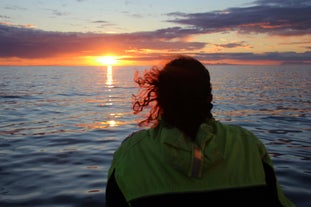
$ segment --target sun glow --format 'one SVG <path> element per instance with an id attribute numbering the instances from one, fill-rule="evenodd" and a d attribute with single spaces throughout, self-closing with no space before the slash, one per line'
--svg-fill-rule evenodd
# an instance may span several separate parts
<path id="1" fill-rule="evenodd" d="M 103 65 L 113 65 L 117 63 L 118 62 L 116 57 L 112 56 L 99 56 L 101 57 L 97 57 L 96 60 L 97 62 Z"/>

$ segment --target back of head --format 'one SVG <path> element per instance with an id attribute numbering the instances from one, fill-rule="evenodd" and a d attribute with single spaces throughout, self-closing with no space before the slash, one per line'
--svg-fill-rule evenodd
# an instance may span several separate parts
<path id="1" fill-rule="evenodd" d="M 195 59 L 187 56 L 180 56 L 166 64 L 159 74 L 158 79 L 158 104 L 161 110 L 161 117 L 169 124 L 178 128 L 190 137 L 194 138 L 198 129 L 199 125 L 207 119 L 212 117 L 211 111 L 212 107 L 211 103 L 212 99 L 210 77 L 209 73 L 202 63 Z"/>

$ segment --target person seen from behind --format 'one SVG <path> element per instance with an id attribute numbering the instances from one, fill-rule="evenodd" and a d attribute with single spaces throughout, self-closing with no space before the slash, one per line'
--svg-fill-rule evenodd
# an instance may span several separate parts
<path id="1" fill-rule="evenodd" d="M 142 76 L 136 76 L 135 81 L 140 86 L 140 92 L 134 98 L 133 110 L 136 114 L 147 108 L 151 109 L 148 115 L 140 124 L 145 126 L 149 124 L 154 124 L 149 128 L 140 130 L 134 133 L 124 140 L 115 153 L 109 170 L 106 191 L 106 207 L 171 206 L 197 206 L 282 207 L 290 207 L 295 206 L 290 200 L 286 198 L 276 178 L 271 160 L 263 143 L 251 132 L 238 126 L 227 125 L 215 120 L 211 112 L 213 96 L 209 72 L 201 62 L 189 56 L 179 56 L 169 62 L 161 69 L 153 68 Z"/>

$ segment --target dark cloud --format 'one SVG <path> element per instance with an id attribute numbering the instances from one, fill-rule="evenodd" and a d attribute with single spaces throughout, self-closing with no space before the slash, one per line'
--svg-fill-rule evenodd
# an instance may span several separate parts
<path id="1" fill-rule="evenodd" d="M 117 26 L 115 24 L 108 21 L 102 20 L 96 20 L 98 21 L 94 21 L 90 22 L 92 23 L 100 25 L 97 27 L 102 28 L 108 27 L 115 26 Z"/>
<path id="2" fill-rule="evenodd" d="M 235 60 L 244 61 L 242 60 L 253 61 L 270 61 L 289 62 L 302 63 L 306 62 L 310 64 L 311 60 L 311 52 L 298 53 L 294 52 L 281 52 L 283 53 L 275 52 L 268 52 L 266 53 L 259 54 L 251 53 L 215 53 L 195 54 L 195 56 L 201 59 L 206 61 L 219 60 L 229 60 L 227 59 Z"/>
<path id="3" fill-rule="evenodd" d="M 243 41 L 239 42 L 230 43 L 222 44 L 216 44 L 216 46 L 226 48 L 231 48 L 246 47 L 251 47 L 248 45 Z"/>
<path id="4" fill-rule="evenodd" d="M 74 33 L 50 32 L 18 26 L 6 25 L 0 23 L 0 57 L 10 57 L 33 58 L 51 57 L 63 54 L 98 55 L 98 51 L 104 52 L 108 52 L 112 50 L 116 52 L 123 53 L 128 50 L 161 50 L 170 51 L 174 50 L 185 51 L 190 51 L 202 49 L 205 47 L 205 43 L 199 42 L 171 41 L 172 39 L 189 34 L 189 30 L 174 29 L 170 28 L 151 32 L 141 32 L 125 34 L 106 34 L 84 33 Z M 179 31 L 182 34 L 178 34 Z"/>
<path id="5" fill-rule="evenodd" d="M 98 21 L 93 21 L 90 23 L 96 23 L 105 24 L 109 24 L 109 22 L 108 21 L 100 20 L 96 20 Z"/>
<path id="6" fill-rule="evenodd" d="M 243 8 L 230 8 L 226 10 L 201 13 L 183 13 L 177 12 L 168 14 L 168 16 L 175 18 L 167 21 L 188 26 L 188 27 L 196 30 L 201 33 L 211 33 L 222 32 L 237 31 L 241 33 L 267 33 L 277 35 L 282 35 L 286 36 L 291 35 L 300 35 L 311 34 L 311 5 L 310 0 L 299 0 L 295 1 L 285 0 L 259 0 L 261 1 L 256 1 L 257 5 Z"/>
<path id="7" fill-rule="evenodd" d="M 52 32 L 48 32 L 20 27 L 15 27 L 4 25 L 0 25 L 0 46 L 1 44 L 0 53 L 0 57 L 20 57 L 29 58 L 44 57 L 55 56 L 55 54 L 65 50 L 68 52 L 72 52 L 72 49 L 66 46 L 72 41 L 73 34 L 69 34 Z"/>

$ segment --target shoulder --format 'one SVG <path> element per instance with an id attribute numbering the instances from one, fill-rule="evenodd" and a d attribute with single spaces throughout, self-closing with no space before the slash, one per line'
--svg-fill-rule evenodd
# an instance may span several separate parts
<path id="1" fill-rule="evenodd" d="M 219 121 L 215 120 L 214 121 L 214 126 L 216 126 L 217 130 L 220 131 L 234 133 L 238 134 L 251 136 L 255 136 L 251 131 L 241 126 L 237 125 L 223 123 Z"/>
<path id="2" fill-rule="evenodd" d="M 239 140 L 246 144 L 247 143 L 252 143 L 258 145 L 262 145 L 262 143 L 259 139 L 254 133 L 247 129 L 241 126 L 223 123 L 215 120 L 212 122 L 215 133 L 219 136 L 216 137 L 222 137 L 226 139 L 226 141 L 230 141 L 230 140 L 234 142 L 239 141 Z"/>
<path id="3" fill-rule="evenodd" d="M 125 159 L 126 160 L 128 156 L 137 153 L 137 151 L 144 151 L 153 149 L 156 143 L 157 137 L 159 136 L 158 132 L 159 130 L 156 126 L 156 128 L 143 129 L 132 133 L 124 139 L 120 145 L 115 152 L 113 157 L 113 161 L 120 161 Z"/>
<path id="4" fill-rule="evenodd" d="M 141 142 L 146 138 L 148 137 L 148 130 L 141 130 L 134 132 L 125 138 L 116 150 L 113 155 L 113 158 L 110 169 L 109 170 L 109 177 L 110 177 L 114 169 L 118 166 L 120 162 L 126 158 L 130 151 L 134 148 Z"/>
<path id="5" fill-rule="evenodd" d="M 225 156 L 230 155 L 233 153 L 244 153 L 243 157 L 247 155 L 247 156 L 252 155 L 256 156 L 267 163 L 272 165 L 266 148 L 263 142 L 251 131 L 241 126 L 237 125 L 228 124 L 217 121 L 213 121 L 212 123 L 214 133 L 214 137 L 219 147 L 223 152 Z"/>
<path id="6" fill-rule="evenodd" d="M 143 129 L 145 130 L 142 130 L 136 131 L 127 136 L 122 142 L 117 150 L 118 151 L 123 150 L 121 151 L 126 151 L 138 144 L 142 141 L 148 137 L 149 137 L 149 130 Z"/>

